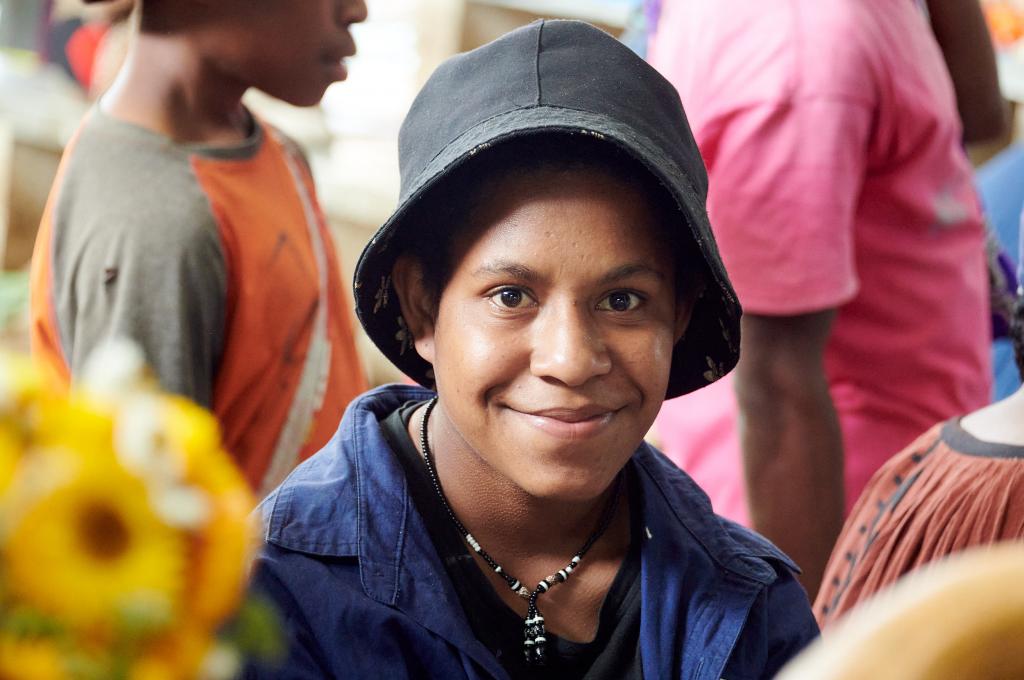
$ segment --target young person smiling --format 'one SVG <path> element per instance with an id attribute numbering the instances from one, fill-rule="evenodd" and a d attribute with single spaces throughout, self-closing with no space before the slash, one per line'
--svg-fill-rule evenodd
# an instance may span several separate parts
<path id="1" fill-rule="evenodd" d="M 399 368 L 430 389 L 387 385 L 354 402 L 331 444 L 298 469 L 261 505 L 266 538 L 254 572 L 254 586 L 279 604 L 290 627 L 290 656 L 282 669 L 249 668 L 249 677 L 287 677 L 604 678 L 750 678 L 770 676 L 818 632 L 792 563 L 766 540 L 714 516 L 707 499 L 688 477 L 642 441 L 664 398 L 708 385 L 736 364 L 740 310 L 714 246 L 704 210 L 706 178 L 677 96 L 668 83 L 615 39 L 583 23 L 558 21 L 535 23 L 443 64 L 425 85 L 403 125 L 400 141 L 402 193 L 398 209 L 364 251 L 355 276 L 357 312 L 370 337 Z"/>

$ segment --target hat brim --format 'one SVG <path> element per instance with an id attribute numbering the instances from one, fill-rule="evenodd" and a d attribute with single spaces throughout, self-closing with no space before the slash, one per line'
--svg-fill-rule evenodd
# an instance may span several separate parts
<path id="1" fill-rule="evenodd" d="M 358 318 L 372 341 L 391 362 L 417 383 L 434 388 L 433 367 L 416 353 L 391 281 L 391 271 L 402 250 L 403 235 L 411 209 L 454 168 L 488 148 L 522 136 L 540 134 L 584 134 L 613 144 L 640 162 L 671 193 L 702 256 L 708 279 L 706 288 L 696 302 L 687 331 L 674 348 L 666 398 L 680 396 L 718 380 L 733 368 L 738 360 L 741 309 L 720 259 L 705 211 L 703 198 L 670 156 L 633 128 L 601 114 L 553 106 L 535 106 L 502 113 L 479 123 L 448 144 L 433 158 L 400 198 L 399 206 L 366 246 L 357 265 L 353 288 Z"/>

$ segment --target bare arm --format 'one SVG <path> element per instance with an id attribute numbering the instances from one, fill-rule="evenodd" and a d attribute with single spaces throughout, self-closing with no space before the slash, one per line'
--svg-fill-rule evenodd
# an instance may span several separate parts
<path id="1" fill-rule="evenodd" d="M 963 123 L 963 137 L 965 144 L 989 141 L 1004 135 L 1008 122 L 1008 106 L 1000 92 L 992 44 L 980 5 L 979 0 L 927 0 L 932 29 L 940 46 L 954 85 L 959 113 Z"/>
<path id="2" fill-rule="evenodd" d="M 740 408 L 740 429 L 750 510 L 754 527 L 788 553 L 804 570 L 800 580 L 812 599 L 817 591 L 822 574 L 841 527 L 844 506 L 843 455 L 840 431 L 824 370 L 823 353 L 835 313 L 831 310 L 797 316 L 777 317 L 748 314 L 743 316 L 741 358 L 737 369 L 735 385 Z"/>

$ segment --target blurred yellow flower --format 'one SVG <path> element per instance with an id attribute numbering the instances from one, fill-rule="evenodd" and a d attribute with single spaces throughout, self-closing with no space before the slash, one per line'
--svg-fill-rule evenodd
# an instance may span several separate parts
<path id="1" fill-rule="evenodd" d="M 228 455 L 221 447 L 221 437 L 218 423 L 211 414 L 188 400 L 178 397 L 164 397 L 162 424 L 170 445 L 180 452 L 184 462 L 186 480 L 215 495 L 225 492 L 233 493 L 243 489 L 251 499 L 246 482 Z"/>
<path id="2" fill-rule="evenodd" d="M 272 654 L 277 647 L 272 613 L 262 628 L 253 624 L 258 605 L 244 599 L 248 567 L 257 538 L 249 516 L 256 502 L 247 484 L 222 446 L 218 423 L 210 413 L 182 398 L 161 394 L 146 369 L 140 349 L 123 342 L 109 346 L 89 361 L 83 380 L 69 393 L 46 384 L 31 362 L 0 353 L 0 680 L 45 680 L 70 676 L 135 680 L 225 680 L 235 675 L 244 654 Z M 241 607 L 237 621 L 224 625 Z"/>
<path id="3" fill-rule="evenodd" d="M 9 354 L 2 354 L 0 358 L 0 413 L 10 415 L 25 407 L 44 394 L 44 385 L 41 377 L 34 364 L 27 358 Z"/>
<path id="4" fill-rule="evenodd" d="M 76 453 L 58 448 L 38 452 L 25 461 L 15 480 L 7 547 L 4 554 L 9 593 L 43 614 L 53 616 L 73 626 L 107 635 L 120 624 L 124 612 L 134 608 L 137 618 L 140 608 L 154 619 L 148 626 L 179 611 L 183 593 L 188 545 L 183 535 L 161 522 L 152 509 L 145 484 L 119 465 L 109 447 Z"/>
<path id="5" fill-rule="evenodd" d="M 20 453 L 34 436 L 44 405 L 54 402 L 53 395 L 44 391 L 42 381 L 29 360 L 12 355 L 0 354 L 0 489 L 2 491 L 6 473 L 13 474 L 14 461 L 20 457 Z"/>
<path id="6" fill-rule="evenodd" d="M 131 668 L 128 680 L 193 680 L 198 676 L 205 657 L 213 645 L 211 636 L 204 631 L 188 626 L 184 626 L 152 643 Z"/>
<path id="7" fill-rule="evenodd" d="M 0 497 L 4 493 L 13 478 L 17 464 L 21 456 L 22 445 L 10 427 L 0 421 Z"/>
<path id="8" fill-rule="evenodd" d="M 64 448 L 87 452 L 110 449 L 113 430 L 112 415 L 99 405 L 79 395 L 74 395 L 69 399 L 42 401 L 32 434 L 34 446 L 41 448 Z"/>
<path id="9" fill-rule="evenodd" d="M 0 633 L 0 680 L 58 680 L 67 677 L 60 652 L 52 641 L 43 638 L 23 637 Z"/>
<path id="10" fill-rule="evenodd" d="M 189 614 L 197 620 L 209 624 L 215 624 L 233 611 L 238 606 L 244 593 L 247 569 L 256 543 L 256 533 L 250 517 L 252 506 L 247 489 L 222 495 L 216 499 L 211 518 L 199 537 L 191 567 L 190 582 L 194 584 L 189 602 Z"/>
<path id="11" fill-rule="evenodd" d="M 251 523 L 250 514 L 255 502 L 248 485 L 220 444 L 219 426 L 212 415 L 187 400 L 176 397 L 164 398 L 162 423 L 170 446 L 183 455 L 185 481 L 207 492 L 211 500 L 210 515 L 199 533 L 189 581 L 194 584 L 189 613 L 195 620 L 211 624 L 221 620 L 237 607 L 243 595 L 246 571 L 256 543 L 255 529 Z"/>

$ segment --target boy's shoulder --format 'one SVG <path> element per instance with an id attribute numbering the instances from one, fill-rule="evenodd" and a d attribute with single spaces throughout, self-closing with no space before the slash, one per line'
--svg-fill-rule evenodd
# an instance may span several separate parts
<path id="1" fill-rule="evenodd" d="M 54 222 L 57 230 L 109 235 L 113 232 L 135 231 L 157 240 L 194 228 L 204 230 L 214 225 L 209 203 L 192 170 L 188 152 L 163 137 L 144 129 L 112 118 L 94 109 L 83 122 L 67 149 L 54 189 Z"/>
<path id="2" fill-rule="evenodd" d="M 225 288 L 227 256 L 223 248 L 216 219 L 208 199 L 190 170 L 188 156 L 152 133 L 91 112 L 68 147 L 51 194 L 51 209 L 45 214 L 39 237 L 47 240 L 48 266 L 53 300 L 64 325 L 78 317 L 78 306 L 92 304 L 110 305 L 112 275 L 117 277 L 123 295 L 149 289 L 172 272 L 190 271 L 205 282 L 204 293 L 211 300 L 220 299 Z M 65 325 L 67 347 L 71 347 L 72 328 Z M 86 302 L 86 292 L 102 298 Z"/>
<path id="3" fill-rule="evenodd" d="M 221 247 L 221 223 L 230 222 L 232 206 L 242 205 L 234 195 L 220 196 L 224 178 L 232 179 L 234 187 L 258 170 L 254 167 L 278 162 L 275 153 L 293 154 L 298 145 L 265 124 L 257 121 L 249 138 L 233 146 L 221 147 L 178 143 L 158 133 L 115 118 L 96 107 L 90 111 L 67 148 L 52 194 L 54 235 L 65 249 L 77 242 L 89 243 L 101 238 L 109 242 L 135 243 L 170 254 L 200 248 L 207 252 L 213 243 Z M 266 195 L 252 198 L 265 201 L 274 199 Z M 267 137 L 273 137 L 278 143 L 267 143 Z"/>
<path id="4" fill-rule="evenodd" d="M 71 161 L 68 166 L 69 170 L 82 163 L 79 159 L 108 161 L 110 165 L 90 167 L 91 175 L 104 178 L 115 175 L 125 179 L 134 179 L 133 183 L 140 184 L 151 177 L 154 170 L 150 168 L 128 175 L 126 169 L 140 169 L 143 163 L 149 164 L 154 162 L 160 167 L 187 163 L 189 156 L 187 148 L 158 133 L 107 114 L 97 105 L 86 114 L 65 153 L 66 159 Z"/>

